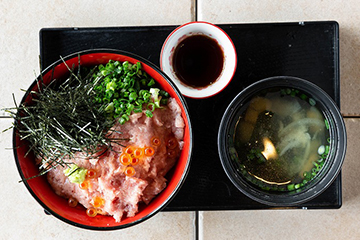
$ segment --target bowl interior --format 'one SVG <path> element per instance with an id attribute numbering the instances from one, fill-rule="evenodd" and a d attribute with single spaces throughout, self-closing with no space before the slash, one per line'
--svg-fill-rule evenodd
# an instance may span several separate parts
<path id="1" fill-rule="evenodd" d="M 250 86 L 237 95 L 226 110 L 220 125 L 218 139 L 218 143 L 220 158 L 224 169 L 229 178 L 240 191 L 252 199 L 264 204 L 276 206 L 290 206 L 305 202 L 319 195 L 333 182 L 340 171 L 345 154 L 346 144 L 346 134 L 344 122 L 336 105 L 332 100 L 325 92 L 315 85 L 305 80 L 291 77 L 275 77 L 260 81 Z M 293 191 L 270 191 L 262 189 L 252 183 L 244 177 L 235 161 L 237 157 L 231 152 L 234 147 L 234 143 L 233 139 L 236 123 L 243 110 L 252 97 L 264 90 L 276 87 L 280 87 L 297 89 L 307 94 L 316 100 L 318 109 L 322 112 L 325 118 L 329 123 L 330 147 L 330 152 L 322 169 L 314 179 L 303 187 Z"/>
<path id="2" fill-rule="evenodd" d="M 125 218 L 118 224 L 112 217 L 99 215 L 93 218 L 87 216 L 82 206 L 78 206 L 74 208 L 68 206 L 67 200 L 55 194 L 48 183 L 45 176 L 34 178 L 24 182 L 29 191 L 34 197 L 48 212 L 62 220 L 76 226 L 91 229 L 115 229 L 122 228 L 133 225 L 146 219 L 152 216 L 162 208 L 169 202 L 179 189 L 186 176 L 188 171 L 192 145 L 192 136 L 189 117 L 185 101 L 177 89 L 169 79 L 155 66 L 143 59 L 135 55 L 129 53 L 113 50 L 96 50 L 82 52 L 78 54 L 73 54 L 63 59 L 68 66 L 77 66 L 80 57 L 81 66 L 93 66 L 105 63 L 109 60 L 128 61 L 131 63 L 141 62 L 143 68 L 163 89 L 169 93 L 171 97 L 175 98 L 182 110 L 182 116 L 185 122 L 184 145 L 181 155 L 176 164 L 167 176 L 168 181 L 165 189 L 147 205 L 139 204 L 139 212 L 133 217 Z M 22 179 L 29 178 L 39 173 L 38 167 L 35 163 L 35 159 L 33 155 L 24 156 L 28 149 L 28 147 L 25 142 L 21 141 L 14 131 L 14 152 L 17 165 Z M 46 85 L 52 78 L 52 73 L 54 78 L 60 78 L 68 74 L 68 70 L 64 63 L 59 60 L 43 72 L 43 80 Z M 28 91 L 37 91 L 36 81 L 33 82 L 21 102 L 31 102 L 31 97 Z"/>
<path id="3" fill-rule="evenodd" d="M 183 94 L 188 97 L 195 98 L 205 98 L 216 94 L 225 88 L 231 80 L 236 70 L 237 63 L 237 59 L 235 47 L 229 36 L 220 28 L 212 24 L 205 22 L 190 22 L 175 29 L 166 39 L 162 48 L 160 58 L 160 64 L 161 68 L 175 83 Z M 224 63 L 222 72 L 218 78 L 214 83 L 203 88 L 193 88 L 183 83 L 177 78 L 172 65 L 173 54 L 176 47 L 181 41 L 187 37 L 194 35 L 204 35 L 216 40 L 224 54 Z"/>

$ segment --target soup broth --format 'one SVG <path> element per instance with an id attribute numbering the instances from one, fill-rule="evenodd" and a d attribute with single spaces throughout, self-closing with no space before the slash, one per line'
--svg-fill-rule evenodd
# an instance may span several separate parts
<path id="1" fill-rule="evenodd" d="M 234 142 L 236 158 L 236 163 L 240 172 L 244 175 L 246 179 L 262 189 L 277 191 L 290 191 L 298 189 L 304 186 L 313 179 L 321 170 L 323 166 L 330 149 L 328 123 L 322 112 L 318 109 L 316 101 L 309 96 L 296 89 L 290 89 L 270 88 L 254 97 L 243 107 L 244 111 L 237 121 L 234 134 Z"/>

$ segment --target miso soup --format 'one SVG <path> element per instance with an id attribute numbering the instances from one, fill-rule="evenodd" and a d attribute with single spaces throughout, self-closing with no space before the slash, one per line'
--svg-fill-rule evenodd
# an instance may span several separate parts
<path id="1" fill-rule="evenodd" d="M 248 103 L 243 106 L 243 113 L 239 118 L 236 124 L 234 135 L 234 142 L 236 159 L 236 163 L 239 171 L 243 174 L 246 179 L 262 189 L 276 191 L 290 191 L 301 188 L 313 179 L 321 170 L 325 162 L 330 149 L 329 136 L 329 128 L 328 123 L 322 112 L 318 109 L 316 101 L 305 93 L 295 89 L 270 88 L 253 97 Z"/>

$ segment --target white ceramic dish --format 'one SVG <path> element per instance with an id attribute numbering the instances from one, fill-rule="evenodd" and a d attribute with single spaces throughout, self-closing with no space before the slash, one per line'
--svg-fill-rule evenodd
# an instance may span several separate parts
<path id="1" fill-rule="evenodd" d="M 162 70 L 172 79 L 183 95 L 192 98 L 205 98 L 210 97 L 220 92 L 228 85 L 236 71 L 237 61 L 236 49 L 230 37 L 219 27 L 207 22 L 190 22 L 177 28 L 168 36 L 163 45 L 160 56 L 160 65 Z M 194 88 L 184 84 L 177 77 L 174 71 L 172 61 L 174 51 L 179 43 L 184 39 L 193 35 L 205 35 L 215 40 L 221 48 L 224 54 L 224 62 L 222 72 L 215 82 L 203 88 Z"/>

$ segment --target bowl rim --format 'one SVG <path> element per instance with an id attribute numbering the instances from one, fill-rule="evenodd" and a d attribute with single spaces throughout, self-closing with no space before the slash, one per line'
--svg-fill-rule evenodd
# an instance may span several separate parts
<path id="1" fill-rule="evenodd" d="M 163 57 L 165 50 L 165 48 L 170 38 L 172 38 L 175 33 L 179 30 L 190 25 L 197 24 L 206 24 L 219 30 L 223 33 L 230 42 L 234 51 L 234 60 L 235 58 L 234 67 L 231 76 L 227 81 L 227 83 L 220 89 L 219 89 L 215 92 L 214 93 L 203 96 L 198 97 L 193 95 L 189 95 L 182 93 L 184 95 L 189 98 L 196 99 L 204 99 L 209 98 L 218 94 L 221 92 L 229 85 L 233 78 L 237 69 L 237 53 L 234 42 L 232 40 L 228 34 L 220 27 L 212 23 L 204 21 L 192 21 L 181 25 L 177 27 L 168 35 L 163 44 L 160 53 L 160 66 L 161 70 L 165 72 L 163 69 Z M 197 91 L 201 91 L 201 88 L 200 90 Z"/>
<path id="2" fill-rule="evenodd" d="M 123 229 L 140 223 L 152 217 L 168 205 L 172 201 L 183 185 L 190 169 L 193 144 L 193 134 L 190 116 L 187 104 L 183 96 L 177 87 L 169 77 L 157 66 L 148 60 L 136 54 L 122 50 L 106 48 L 97 48 L 95 49 L 89 49 L 76 52 L 69 54 L 64 57 L 62 57 L 45 68 L 35 79 L 28 88 L 21 100 L 20 104 L 24 102 L 29 95 L 31 91 L 37 83 L 37 79 L 51 71 L 57 66 L 68 60 L 89 54 L 117 54 L 132 58 L 141 62 L 147 65 L 155 71 L 169 84 L 176 94 L 182 106 L 184 111 L 183 115 L 187 117 L 187 127 L 189 131 L 189 149 L 185 167 L 176 186 L 169 196 L 156 208 L 150 213 L 139 219 L 129 223 L 120 225 L 105 227 L 100 227 L 78 223 L 64 217 L 52 210 L 42 201 L 38 197 L 34 192 L 27 181 L 26 181 L 22 170 L 17 152 L 16 134 L 16 130 L 14 127 L 12 136 L 13 152 L 15 158 L 15 162 L 22 181 L 32 196 L 42 207 L 45 213 L 53 215 L 60 220 L 76 227 L 91 230 L 105 231 Z"/>
<path id="3" fill-rule="evenodd" d="M 294 206 L 311 200 L 323 193 L 333 182 L 340 173 L 346 152 L 347 144 L 346 129 L 344 121 L 337 105 L 333 99 L 322 89 L 315 84 L 307 80 L 301 78 L 290 76 L 275 76 L 260 80 L 248 86 L 235 96 L 225 111 L 222 117 L 218 133 L 218 137 L 217 141 L 218 145 L 218 152 L 223 169 L 229 179 L 239 191 L 248 197 L 258 202 L 269 206 L 282 207 Z M 338 151 L 335 152 L 333 158 L 337 163 L 335 167 L 334 161 L 325 174 L 311 187 L 304 191 L 289 193 L 291 194 L 285 196 L 291 196 L 292 200 L 291 202 L 284 202 L 284 196 L 280 194 L 276 194 L 255 188 L 232 171 L 233 170 L 230 164 L 230 160 L 225 150 L 226 134 L 231 121 L 231 117 L 235 114 L 237 107 L 245 100 L 250 98 L 253 94 L 272 87 L 280 87 L 278 86 L 292 87 L 299 90 L 308 91 L 309 88 L 313 89 L 309 94 L 320 96 L 321 95 L 325 99 L 320 101 L 331 105 L 326 105 L 326 112 L 332 112 L 331 116 L 336 122 L 334 127 L 338 138 L 336 142 Z M 322 188 L 318 189 L 317 187 L 319 184 L 323 184 Z M 259 193 L 266 195 L 259 198 Z M 296 82 L 301 85 L 295 85 L 291 82 Z M 280 197 L 274 201 L 274 196 Z M 236 179 L 241 179 L 239 184 Z M 243 189 L 243 186 L 247 186 L 247 189 Z M 339 147 L 340 143 L 344 145 Z M 339 127 L 342 131 L 338 131 Z"/>

